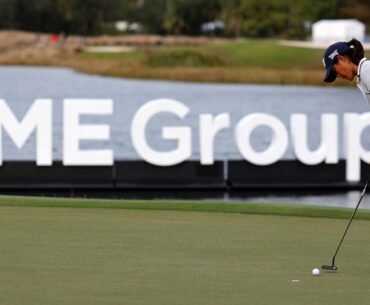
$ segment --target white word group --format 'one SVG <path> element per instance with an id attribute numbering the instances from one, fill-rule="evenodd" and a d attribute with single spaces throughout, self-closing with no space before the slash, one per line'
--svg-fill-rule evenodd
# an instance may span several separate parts
<path id="1" fill-rule="evenodd" d="M 338 116 L 334 114 L 321 114 L 321 142 L 318 148 L 312 151 L 308 147 L 307 116 L 303 114 L 291 114 L 290 121 L 290 133 L 282 121 L 272 115 L 264 113 L 253 113 L 247 115 L 238 122 L 234 131 L 235 145 L 245 160 L 257 165 L 264 166 L 272 164 L 281 159 L 285 153 L 291 140 L 296 158 L 301 162 L 307 165 L 314 165 L 322 163 L 334 164 L 339 162 L 339 147 Z M 84 115 L 113 115 L 113 100 L 107 99 L 64 99 L 63 104 L 63 165 L 68 166 L 108 166 L 114 164 L 114 155 L 111 149 L 90 149 L 80 150 L 79 145 L 80 140 L 110 140 L 110 126 L 105 124 L 80 124 L 80 117 Z M 189 108 L 181 102 L 170 99 L 157 99 L 144 104 L 135 114 L 131 123 L 131 140 L 136 151 L 146 162 L 159 166 L 171 166 L 186 161 L 192 155 L 192 128 L 187 126 L 162 126 L 162 139 L 167 140 L 175 140 L 177 144 L 175 149 L 164 152 L 153 149 L 148 143 L 146 136 L 146 128 L 150 120 L 160 113 L 168 113 L 183 119 L 190 113 Z M 22 147 L 33 132 L 36 131 L 36 162 L 38 166 L 49 166 L 53 165 L 52 148 L 52 100 L 46 99 L 39 99 L 34 101 L 23 119 L 19 121 L 15 116 L 4 100 L 0 100 L 0 166 L 3 162 L 2 131 L 6 131 L 18 149 Z M 344 125 L 344 149 L 346 160 L 346 179 L 350 182 L 360 181 L 360 169 L 361 161 L 370 162 L 370 152 L 363 148 L 361 141 L 361 136 L 364 129 L 370 125 L 370 113 L 359 114 L 353 113 L 347 113 L 343 115 Z M 210 165 L 214 163 L 214 138 L 221 129 L 230 128 L 230 116 L 227 112 L 215 115 L 205 113 L 199 116 L 200 164 L 205 165 Z M 268 147 L 263 151 L 256 151 L 251 144 L 251 136 L 254 130 L 261 126 L 265 126 L 272 130 L 272 137 Z"/>

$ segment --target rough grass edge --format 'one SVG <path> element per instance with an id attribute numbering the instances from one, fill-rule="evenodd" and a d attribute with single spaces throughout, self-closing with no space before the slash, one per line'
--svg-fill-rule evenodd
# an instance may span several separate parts
<path id="1" fill-rule="evenodd" d="M 24 207 L 67 208 L 86 208 L 109 209 L 130 209 L 134 210 L 169 211 L 200 212 L 211 212 L 224 213 L 247 214 L 287 216 L 325 218 L 337 218 L 339 219 L 348 218 L 354 209 L 348 208 L 326 207 L 314 206 L 299 204 L 282 204 L 243 202 L 226 202 L 195 200 L 122 200 L 100 199 L 53 198 L 49 197 L 11 196 L 6 196 L 0 195 L 0 206 Z M 359 210 L 356 219 L 370 220 L 370 210 Z"/>

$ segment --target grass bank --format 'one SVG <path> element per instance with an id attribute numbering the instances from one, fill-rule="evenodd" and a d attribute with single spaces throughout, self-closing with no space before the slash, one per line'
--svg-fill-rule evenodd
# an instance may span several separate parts
<path id="1" fill-rule="evenodd" d="M 325 85 L 322 81 L 323 75 L 322 58 L 323 50 L 312 49 L 280 45 L 277 40 L 220 40 L 215 42 L 211 41 L 193 46 L 181 46 L 177 45 L 137 47 L 133 51 L 113 53 L 105 52 L 84 52 L 78 53 L 50 51 L 24 52 L 17 50 L 0 53 L 0 64 L 17 65 L 42 65 L 70 67 L 82 72 L 110 76 L 145 79 L 158 79 L 183 81 L 231 83 L 314 85 Z M 333 85 L 340 86 L 350 86 L 354 84 L 344 81 L 338 81 Z"/>
<path id="2" fill-rule="evenodd" d="M 96 53 L 83 53 L 78 56 L 78 62 L 74 62 L 76 69 L 88 73 L 147 79 L 160 79 L 184 81 L 231 83 L 270 84 L 323 85 L 322 50 L 310 49 L 282 46 L 275 40 L 245 40 L 241 41 L 220 42 L 191 47 L 183 47 L 173 46 L 139 49 L 133 53 L 112 54 Z M 336 85 L 345 86 L 351 84 L 344 82 L 340 82 Z M 99 67 L 98 62 L 104 62 L 106 67 Z M 86 62 L 95 63 L 92 67 Z"/>
<path id="3" fill-rule="evenodd" d="M 89 199 L 72 199 L 58 198 L 36 197 L 10 196 L 0 196 L 0 206 L 33 207 L 38 207 L 85 208 L 112 209 L 120 209 L 170 211 L 203 212 L 231 213 L 238 214 L 249 214 L 270 215 L 325 218 L 347 218 L 352 214 L 352 209 L 301 205 L 276 204 L 245 202 L 230 202 L 183 200 L 184 201 L 170 200 L 123 200 Z M 360 210 L 356 217 L 360 219 L 370 219 L 370 211 L 366 210 Z"/>

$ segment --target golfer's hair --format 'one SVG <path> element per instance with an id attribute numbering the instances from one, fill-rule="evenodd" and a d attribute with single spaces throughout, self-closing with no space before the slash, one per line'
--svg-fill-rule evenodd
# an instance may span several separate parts
<path id="1" fill-rule="evenodd" d="M 356 40 L 358 39 L 353 38 L 353 39 L 347 42 L 348 47 L 350 47 L 350 51 L 349 56 L 352 62 L 356 65 L 358 65 L 362 58 L 363 60 L 364 56 L 364 50 L 363 46 L 360 41 Z"/>

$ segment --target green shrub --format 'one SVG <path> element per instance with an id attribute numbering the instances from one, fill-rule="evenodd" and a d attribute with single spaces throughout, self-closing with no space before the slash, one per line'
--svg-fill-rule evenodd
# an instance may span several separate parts
<path id="1" fill-rule="evenodd" d="M 151 67 L 174 67 L 178 66 L 187 67 L 207 67 L 222 66 L 226 65 L 226 61 L 224 57 L 217 53 L 212 53 L 199 50 L 166 50 L 164 51 L 152 50 L 147 51 L 144 61 L 144 64 Z"/>

